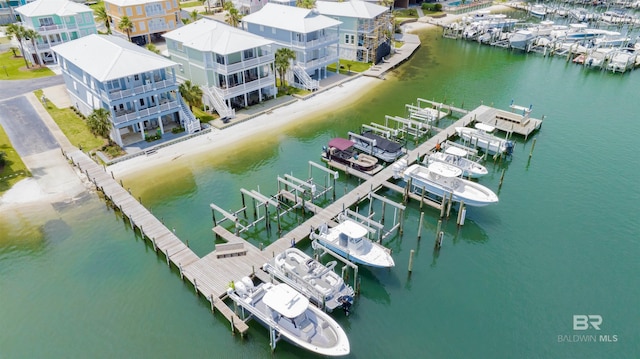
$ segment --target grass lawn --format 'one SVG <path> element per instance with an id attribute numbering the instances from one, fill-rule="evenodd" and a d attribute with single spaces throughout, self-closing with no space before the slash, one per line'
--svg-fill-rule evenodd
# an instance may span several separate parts
<path id="1" fill-rule="evenodd" d="M 219 117 L 217 114 L 211 114 L 206 112 L 199 108 L 195 107 L 192 110 L 192 111 L 195 117 L 199 119 L 201 123 L 207 123 L 214 120 Z"/>
<path id="2" fill-rule="evenodd" d="M 0 79 L 4 80 L 8 79 L 12 80 L 23 79 L 28 79 L 52 76 L 56 75 L 51 70 L 46 67 L 39 67 L 28 69 L 26 69 L 25 63 L 23 57 L 13 57 L 11 50 L 0 54 Z"/>
<path id="3" fill-rule="evenodd" d="M 418 18 L 418 13 L 416 9 L 398 9 L 393 11 L 393 13 L 394 17 L 407 19 L 408 18 Z"/>
<path id="4" fill-rule="evenodd" d="M 189 2 L 183 2 L 179 3 L 180 8 L 188 8 L 193 7 L 200 6 L 204 5 L 202 1 L 191 1 Z"/>
<path id="5" fill-rule="evenodd" d="M 10 41 L 9 37 L 0 37 L 0 44 L 5 44 L 10 42 L 11 40 Z"/>
<path id="6" fill-rule="evenodd" d="M 95 150 L 101 147 L 106 143 L 105 139 L 94 136 L 89 130 L 85 121 L 77 115 L 74 111 L 69 108 L 59 109 L 49 101 L 47 101 L 47 110 L 48 112 L 60 128 L 65 135 L 73 145 L 81 147 L 85 151 Z M 42 90 L 36 90 L 34 92 L 37 98 L 41 98 L 42 94 Z"/>
<path id="7" fill-rule="evenodd" d="M 1 126 L 0 129 L 0 152 L 5 152 L 5 162 L 4 166 L 0 165 L 0 196 L 19 181 L 32 175 L 27 169 L 21 159 L 12 146 L 7 135 Z"/>
<path id="8" fill-rule="evenodd" d="M 371 63 L 366 63 L 341 59 L 339 60 L 340 68 L 340 73 L 342 74 L 359 73 L 367 70 L 371 67 Z M 335 72 L 336 68 L 335 64 L 331 64 L 326 67 L 331 71 Z"/>

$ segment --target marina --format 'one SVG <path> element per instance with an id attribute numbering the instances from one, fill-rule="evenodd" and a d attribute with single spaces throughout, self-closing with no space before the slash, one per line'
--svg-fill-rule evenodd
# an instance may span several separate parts
<path id="1" fill-rule="evenodd" d="M 371 93 L 359 108 L 348 111 L 362 113 L 362 117 L 327 116 L 321 126 L 309 120 L 308 127 L 289 130 L 274 144 L 255 139 L 260 152 L 243 143 L 242 152 L 234 148 L 216 151 L 217 159 L 183 165 L 174 161 L 170 167 L 183 181 L 172 181 L 169 175 L 143 185 L 133 177 L 124 178 L 125 187 L 180 236 L 200 258 L 214 249 L 208 205 L 213 200 L 223 208 L 242 208 L 238 188 L 254 186 L 260 180 L 262 193 L 277 193 L 275 176 L 306 168 L 308 159 L 317 160 L 318 149 L 333 137 L 342 135 L 386 112 L 401 113 L 406 99 L 392 96 L 401 90 L 465 108 L 496 99 L 497 107 L 506 108 L 511 97 L 534 103 L 536 114 L 547 114 L 532 160 L 527 158 L 533 143 L 517 141 L 514 157 L 508 162 L 486 163 L 489 173 L 481 182 L 497 189 L 501 172 L 507 169 L 499 205 L 468 211 L 465 225 L 457 230 L 455 223 L 443 221 L 444 239 L 439 257 L 432 249 L 438 215 L 428 208 L 425 212 L 421 242 L 416 240 L 419 219 L 418 200 L 408 203 L 403 237 L 389 236 L 384 244 L 393 250 L 396 266 L 390 271 L 361 270 L 362 289 L 351 316 L 334 315 L 348 334 L 352 357 L 394 356 L 400 346 L 408 356 L 467 357 L 513 356 L 518 357 L 630 356 L 639 351 L 633 339 L 635 308 L 629 305 L 639 299 L 638 287 L 628 273 L 636 272 L 634 228 L 626 213 L 635 207 L 629 192 L 635 174 L 628 151 L 633 140 L 633 107 L 623 95 L 637 92 L 636 71 L 624 78 L 534 56 L 523 63 L 508 52 L 457 42 L 438 41 L 427 35 L 428 43 L 398 76 L 414 81 L 397 81 L 389 74 L 384 88 Z M 7 230 L 2 265 L 5 309 L 2 316 L 12 327 L 3 333 L 2 348 L 6 357 L 82 356 L 92 352 L 111 356 L 270 356 L 269 331 L 251 322 L 245 338 L 231 336 L 227 320 L 219 313 L 207 315 L 210 302 L 194 291 L 189 281 L 180 282 L 178 269 L 167 270 L 164 254 L 155 255 L 149 242 L 142 244 L 139 234 L 95 197 L 78 202 L 83 212 L 92 211 L 91 219 L 69 211 L 31 233 L 27 223 L 19 231 Z M 619 335 L 617 343 L 559 343 L 557 335 L 571 333 L 571 316 L 586 310 L 603 315 L 606 332 Z M 276 355 L 284 358 L 315 356 L 281 340 Z M 623 151 L 613 157 L 599 146 L 584 146 L 593 141 L 617 142 Z M 355 188 L 359 179 L 340 174 L 337 193 L 342 195 L 344 182 Z M 602 173 L 618 172 L 621 176 L 607 187 Z M 604 163 L 603 171 L 583 172 L 584 167 Z M 398 201 L 395 190 L 380 190 L 383 195 Z M 413 249 L 413 275 L 405 273 Z M 255 234 L 248 230 L 241 235 L 258 243 Z M 602 131 L 602 118 L 615 122 Z M 380 336 L 386 339 L 374 344 L 370 338 Z M 469 320 L 469 313 L 476 313 L 481 320 Z M 58 331 L 47 330 L 51 323 L 57 323 Z M 298 160 L 298 153 L 308 153 L 308 158 Z M 146 178 L 156 174 L 157 170 L 144 172 Z M 475 66 L 464 62 L 472 56 Z"/>

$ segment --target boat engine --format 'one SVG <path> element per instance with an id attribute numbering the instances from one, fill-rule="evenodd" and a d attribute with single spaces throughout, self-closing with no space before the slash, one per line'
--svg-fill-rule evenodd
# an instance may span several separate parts
<path id="1" fill-rule="evenodd" d="M 353 297 L 347 295 L 343 295 L 338 298 L 338 302 L 342 303 L 341 304 L 341 307 L 344 312 L 346 316 L 349 316 L 351 307 L 353 302 Z"/>
<path id="2" fill-rule="evenodd" d="M 402 173 L 407 167 L 407 163 L 406 159 L 402 158 L 394 163 L 392 166 L 393 174 L 393 178 L 396 179 L 402 178 Z"/>
<path id="3" fill-rule="evenodd" d="M 512 155 L 514 147 L 514 142 L 512 141 L 506 141 L 505 146 L 505 151 L 508 156 Z"/>

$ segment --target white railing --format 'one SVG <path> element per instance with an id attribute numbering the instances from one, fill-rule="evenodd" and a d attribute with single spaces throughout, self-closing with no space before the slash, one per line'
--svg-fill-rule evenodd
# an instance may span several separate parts
<path id="1" fill-rule="evenodd" d="M 216 72 L 226 74 L 237 72 L 242 70 L 251 68 L 259 66 L 259 65 L 268 64 L 274 61 L 275 55 L 272 53 L 258 57 L 246 60 L 236 63 L 228 65 L 220 64 L 215 62 L 211 65 L 207 64 L 207 67 L 213 68 Z"/>
<path id="2" fill-rule="evenodd" d="M 137 94 L 141 94 L 155 90 L 161 89 L 169 87 L 175 86 L 175 82 L 168 80 L 164 80 L 162 81 L 153 82 L 143 85 L 137 86 L 132 89 L 127 89 L 109 92 L 108 95 L 108 99 L 117 100 L 133 96 Z"/>
<path id="3" fill-rule="evenodd" d="M 146 117 L 156 118 L 162 115 L 163 112 L 166 112 L 179 107 L 178 101 L 171 101 L 156 106 L 150 107 L 136 111 L 135 110 L 123 113 L 117 112 L 114 121 L 115 124 L 119 124 L 125 122 L 137 119 L 141 121 L 146 119 Z"/>
<path id="4" fill-rule="evenodd" d="M 180 118 L 183 119 L 184 126 L 187 133 L 192 134 L 200 130 L 201 129 L 200 125 L 200 121 L 195 117 L 187 105 L 182 97 L 179 97 L 180 109 Z"/>
<path id="5" fill-rule="evenodd" d="M 312 91 L 319 89 L 319 81 L 313 79 L 306 73 L 305 69 L 298 65 L 293 65 L 293 73 L 297 76 L 300 81 L 302 86 L 307 90 Z"/>
<path id="6" fill-rule="evenodd" d="M 218 88 L 214 87 L 208 87 L 204 86 L 203 90 L 205 101 L 209 106 L 214 108 L 221 118 L 235 118 L 235 110 L 229 106 L 226 105 L 223 95 Z"/>
<path id="7" fill-rule="evenodd" d="M 45 26 L 41 26 L 37 28 L 38 32 L 44 32 L 58 30 L 63 30 L 67 27 L 63 25 L 47 25 Z"/>
<path id="8" fill-rule="evenodd" d="M 327 35 L 329 36 L 324 36 L 319 38 L 315 40 L 307 41 L 300 41 L 292 40 L 291 43 L 296 46 L 307 48 L 315 47 L 331 43 L 335 43 L 338 42 L 338 35 Z"/>
<path id="9" fill-rule="evenodd" d="M 265 77 L 254 80 L 246 83 L 223 89 L 217 87 L 216 89 L 220 94 L 222 98 L 232 98 L 267 86 L 271 86 L 275 84 L 275 75 L 270 75 Z"/>

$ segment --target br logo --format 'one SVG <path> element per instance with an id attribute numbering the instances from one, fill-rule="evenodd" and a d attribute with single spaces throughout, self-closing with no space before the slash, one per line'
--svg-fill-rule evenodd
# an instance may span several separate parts
<path id="1" fill-rule="evenodd" d="M 590 327 L 596 330 L 600 330 L 600 326 L 603 321 L 602 316 L 598 315 L 573 315 L 573 330 L 586 330 Z"/>

